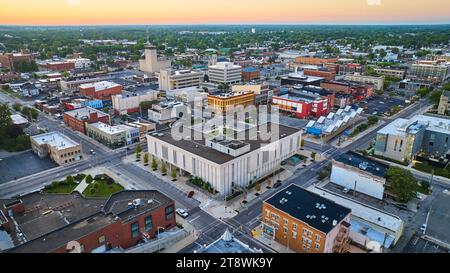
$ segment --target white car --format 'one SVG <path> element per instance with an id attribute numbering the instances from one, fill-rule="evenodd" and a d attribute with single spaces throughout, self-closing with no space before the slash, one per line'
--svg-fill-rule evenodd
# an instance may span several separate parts
<path id="1" fill-rule="evenodd" d="M 176 208 L 176 213 L 182 217 L 185 218 L 187 218 L 189 215 L 186 210 L 179 208 L 177 210 Z"/>
<path id="2" fill-rule="evenodd" d="M 349 188 L 345 188 L 341 191 L 344 193 L 348 193 L 349 192 Z"/>
<path id="3" fill-rule="evenodd" d="M 420 229 L 424 234 L 427 228 L 427 224 L 423 224 Z"/>

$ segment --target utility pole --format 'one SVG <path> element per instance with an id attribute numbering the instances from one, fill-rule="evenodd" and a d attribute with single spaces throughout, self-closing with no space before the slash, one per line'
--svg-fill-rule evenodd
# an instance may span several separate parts
<path id="1" fill-rule="evenodd" d="M 355 180 L 353 192 L 353 196 L 355 197 L 357 182 L 356 180 Z"/>

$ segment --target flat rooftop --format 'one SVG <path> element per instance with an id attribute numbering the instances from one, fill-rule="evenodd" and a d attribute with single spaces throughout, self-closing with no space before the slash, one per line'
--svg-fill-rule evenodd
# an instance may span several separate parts
<path id="1" fill-rule="evenodd" d="M 147 136 L 150 137 L 155 138 L 174 146 L 218 164 L 222 164 L 235 159 L 235 157 L 219 151 L 205 145 L 205 136 L 206 135 L 202 134 L 202 140 L 193 140 L 195 134 L 199 134 L 192 129 L 189 135 L 189 139 L 185 138 L 180 140 L 176 137 L 174 138 L 171 134 L 171 130 L 159 131 L 160 134 L 154 133 Z M 241 140 L 250 144 L 250 152 L 258 149 L 265 145 L 267 145 L 271 143 L 270 139 L 266 141 L 259 138 L 255 140 L 251 140 L 249 139 Z M 277 123 L 279 130 L 279 139 L 286 137 L 295 133 L 299 132 L 299 129 L 294 128 L 285 126 Z M 255 128 L 251 128 L 246 130 L 245 131 L 245 135 L 249 135 L 251 130 L 260 130 Z M 270 133 L 271 123 L 267 123 L 267 127 Z"/>
<path id="2" fill-rule="evenodd" d="M 38 135 L 32 136 L 31 137 L 34 141 L 40 145 L 42 145 L 46 144 L 51 146 L 56 149 L 61 150 L 78 146 L 80 144 L 60 133 L 55 131 L 56 132 L 51 132 Z"/>
<path id="3" fill-rule="evenodd" d="M 450 235 L 448 232 L 450 228 L 450 193 L 448 192 L 440 191 L 436 197 L 433 201 L 433 204 L 431 208 L 429 219 L 427 225 L 427 229 L 425 233 L 428 236 L 450 245 Z"/>
<path id="4" fill-rule="evenodd" d="M 338 156 L 335 160 L 342 163 L 361 169 L 361 170 L 372 174 L 381 177 L 385 177 L 389 167 L 388 165 L 364 156 L 352 151 L 349 151 L 345 153 Z"/>
<path id="5" fill-rule="evenodd" d="M 383 134 L 396 135 L 401 136 L 405 136 L 408 132 L 413 134 L 425 126 L 426 130 L 442 133 L 450 134 L 450 119 L 436 117 L 432 116 L 422 115 L 416 115 L 410 119 L 406 119 L 400 118 L 395 120 L 389 124 L 378 131 L 378 133 Z"/>
<path id="6" fill-rule="evenodd" d="M 108 114 L 90 107 L 82 107 L 84 108 L 80 108 L 73 110 L 65 112 L 63 113 L 65 114 L 73 117 L 79 120 L 85 119 L 89 119 L 89 115 L 92 113 L 97 113 L 98 117 L 108 116 Z"/>
<path id="7" fill-rule="evenodd" d="M 403 226 L 403 221 L 397 216 L 354 200 L 348 198 L 328 190 L 322 188 L 316 187 L 309 187 L 308 190 L 315 194 L 319 195 L 323 198 L 345 207 L 351 208 L 351 215 L 361 219 L 367 222 L 394 232 L 399 231 Z"/>
<path id="8" fill-rule="evenodd" d="M 14 114 L 10 116 L 12 120 L 13 124 L 19 125 L 22 124 L 27 124 L 28 122 L 28 120 L 22 116 L 18 114 Z"/>
<path id="9" fill-rule="evenodd" d="M 98 122 L 96 123 L 89 124 L 90 127 L 93 127 L 108 134 L 115 134 L 130 130 L 131 129 L 133 129 L 134 128 L 126 125 L 121 125 L 111 126 L 111 125 L 100 122 Z"/>
<path id="10" fill-rule="evenodd" d="M 351 212 L 349 208 L 339 204 L 320 195 L 304 189 L 294 184 L 293 184 L 283 189 L 266 200 L 265 202 L 299 220 L 306 223 L 310 226 L 327 234 Z"/>
<path id="11" fill-rule="evenodd" d="M 125 223 L 146 212 L 169 204 L 173 201 L 158 191 L 152 190 L 145 190 L 129 191 L 125 190 L 114 194 L 108 199 L 97 198 L 93 199 L 87 199 L 77 192 L 70 194 L 43 194 L 36 192 L 20 197 L 24 205 L 26 210 L 23 215 L 16 215 L 15 218 L 19 227 L 26 238 L 27 242 L 9 250 L 7 252 L 30 253 L 43 253 L 52 251 L 66 245 L 70 241 L 75 240 L 85 235 L 93 232 L 111 224 L 119 219 Z M 140 199 L 140 204 L 137 208 L 128 205 L 135 199 Z M 7 202 L 11 202 L 11 199 L 6 199 Z M 4 200 L 0 200 L 1 205 Z"/>
<path id="12" fill-rule="evenodd" d="M 83 88 L 90 88 L 94 87 L 95 91 L 96 92 L 112 88 L 121 86 L 122 85 L 113 82 L 107 81 L 101 81 L 97 82 L 84 84 L 82 84 L 78 87 Z"/>

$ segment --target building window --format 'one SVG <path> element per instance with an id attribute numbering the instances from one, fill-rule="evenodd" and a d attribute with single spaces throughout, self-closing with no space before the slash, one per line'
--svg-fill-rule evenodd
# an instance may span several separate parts
<path id="1" fill-rule="evenodd" d="M 105 236 L 103 236 L 105 235 L 101 236 L 98 238 L 99 244 L 103 244 L 105 241 Z"/>
<path id="2" fill-rule="evenodd" d="M 315 244 L 315 248 L 317 251 L 320 250 L 320 245 L 321 244 L 317 243 Z"/>
<path id="3" fill-rule="evenodd" d="M 314 236 L 316 237 L 316 241 L 319 242 L 321 238 L 321 236 L 319 235 Z"/>
<path id="4" fill-rule="evenodd" d="M 283 221 L 284 221 L 284 225 L 288 225 L 288 219 L 284 218 Z"/>
<path id="5" fill-rule="evenodd" d="M 307 249 L 308 252 L 310 252 L 310 246 L 308 246 Z"/>
<path id="6" fill-rule="evenodd" d="M 151 216 L 147 216 L 145 219 L 145 231 L 147 232 L 151 230 L 152 230 L 153 226 L 152 221 L 152 216 L 150 215 Z"/>
<path id="7" fill-rule="evenodd" d="M 307 229 L 303 229 L 303 235 L 307 236 L 308 234 L 308 230 Z"/>
<path id="8" fill-rule="evenodd" d="M 140 223 L 136 222 L 132 224 L 131 225 L 131 232 L 132 238 L 136 238 L 139 234 L 139 224 Z"/>
<path id="9" fill-rule="evenodd" d="M 295 231 L 297 228 L 297 224 L 295 223 L 293 223 L 292 227 Z"/>
<path id="10" fill-rule="evenodd" d="M 173 219 L 174 215 L 174 210 L 173 206 L 168 206 L 170 207 L 166 207 L 165 212 L 166 220 L 170 220 Z"/>
<path id="11" fill-rule="evenodd" d="M 288 230 L 285 226 L 283 229 L 283 233 L 286 234 L 287 234 Z"/>
<path id="12" fill-rule="evenodd" d="M 303 250 L 306 250 L 306 246 L 307 245 L 303 244 Z"/>
<path id="13" fill-rule="evenodd" d="M 292 238 L 295 239 L 296 239 L 297 235 L 297 232 L 296 231 L 292 231 Z"/>

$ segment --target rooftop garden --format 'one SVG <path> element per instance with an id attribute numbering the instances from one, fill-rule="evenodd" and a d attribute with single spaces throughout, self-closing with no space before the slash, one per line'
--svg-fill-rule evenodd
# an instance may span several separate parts
<path id="1" fill-rule="evenodd" d="M 88 179 L 85 181 L 89 184 L 87 188 L 82 193 L 85 197 L 90 198 L 108 198 L 113 194 L 120 191 L 125 190 L 123 186 L 117 183 L 110 177 L 105 174 L 101 174 L 103 175 L 98 175 L 94 177 L 92 181 L 88 183 Z"/>

